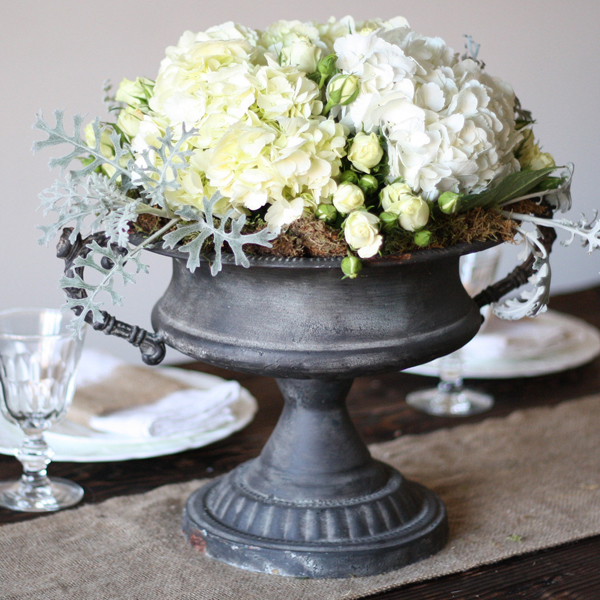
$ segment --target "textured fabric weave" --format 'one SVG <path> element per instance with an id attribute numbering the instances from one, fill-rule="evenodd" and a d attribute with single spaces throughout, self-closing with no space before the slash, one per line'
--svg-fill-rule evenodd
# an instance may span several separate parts
<path id="1" fill-rule="evenodd" d="M 447 505 L 450 521 L 450 543 L 434 558 L 379 576 L 341 580 L 292 579 L 243 571 L 214 561 L 190 548 L 180 532 L 181 511 L 188 495 L 199 486 L 199 482 L 166 486 L 142 495 L 116 498 L 108 501 L 0 528 L 0 599 L 5 600 L 320 600 L 353 599 L 408 583 L 461 571 L 519 554 L 600 533 L 600 395 L 563 403 L 557 407 L 522 410 L 505 417 L 417 436 L 408 436 L 372 447 L 373 454 L 400 469 L 409 478 L 417 480 L 437 492 Z"/>

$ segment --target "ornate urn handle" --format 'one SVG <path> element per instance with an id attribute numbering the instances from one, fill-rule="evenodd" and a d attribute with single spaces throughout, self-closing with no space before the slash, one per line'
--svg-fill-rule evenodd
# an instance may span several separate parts
<path id="1" fill-rule="evenodd" d="M 523 263 L 519 265 L 505 277 L 497 282 L 489 286 L 478 294 L 473 298 L 478 307 L 481 308 L 486 305 L 497 302 L 507 294 L 523 285 L 527 283 L 529 279 L 536 271 L 534 268 L 536 258 L 532 252 Z M 557 237 L 555 229 L 551 227 L 538 227 L 540 234 L 539 243 L 545 249 L 546 255 L 550 254 L 553 244 Z M 551 218 L 553 214 L 553 210 L 550 206 L 546 206 L 546 214 L 542 215 L 546 218 Z"/>
<path id="2" fill-rule="evenodd" d="M 96 330 L 125 339 L 135 346 L 140 348 L 142 359 L 147 365 L 157 365 L 164 359 L 166 352 L 165 345 L 160 334 L 151 333 L 144 329 L 118 320 L 105 311 L 101 311 L 102 321 L 94 323 L 91 310 L 85 316 L 85 321 Z M 65 261 L 65 275 L 72 277 L 76 274 L 83 279 L 84 267 L 73 267 L 75 259 L 79 256 L 85 258 L 91 250 L 87 247 L 90 242 L 95 241 L 101 246 L 106 246 L 108 239 L 103 232 L 93 234 L 83 239 L 79 234 L 74 243 L 70 242 L 69 238 L 72 232 L 72 228 L 64 228 L 57 246 L 57 256 Z M 87 297 L 86 290 L 75 288 L 66 288 L 65 292 L 71 299 L 83 299 Z M 75 306 L 73 309 L 76 314 L 81 314 L 84 306 Z M 105 256 L 102 260 L 103 266 L 110 268 L 110 264 L 104 264 L 108 260 Z M 121 248 L 114 248 L 118 252 L 127 252 Z"/>

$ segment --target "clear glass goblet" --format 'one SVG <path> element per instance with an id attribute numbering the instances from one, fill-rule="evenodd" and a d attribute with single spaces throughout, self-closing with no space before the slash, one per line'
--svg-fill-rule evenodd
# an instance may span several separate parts
<path id="1" fill-rule="evenodd" d="M 467 388 L 463 385 L 463 362 L 462 351 L 458 350 L 438 360 L 440 380 L 437 387 L 413 392 L 406 396 L 406 402 L 415 409 L 436 416 L 468 416 L 487 411 L 493 406 L 494 400 L 491 395 Z M 462 284 L 471 296 L 475 296 L 493 282 L 501 254 L 501 246 L 497 246 L 484 251 L 463 256 L 460 262 L 460 273 Z M 489 314 L 489 307 L 484 307 L 484 318 Z M 485 321 L 480 331 L 486 326 Z"/>
<path id="2" fill-rule="evenodd" d="M 76 339 L 67 327 L 73 316 L 54 309 L 15 309 L 0 312 L 0 385 L 2 400 L 1 404 L 2 412 L 7 419 L 21 428 L 25 435 L 23 444 L 14 452 L 24 468 L 21 480 L 0 483 L 0 506 L 19 511 L 34 512 L 54 511 L 74 505 L 83 498 L 83 489 L 75 483 L 63 479 L 47 477 L 47 466 L 51 461 L 53 453 L 44 440 L 44 431 L 64 416 L 71 403 L 75 387 L 75 375 L 83 344 L 83 335 Z"/>

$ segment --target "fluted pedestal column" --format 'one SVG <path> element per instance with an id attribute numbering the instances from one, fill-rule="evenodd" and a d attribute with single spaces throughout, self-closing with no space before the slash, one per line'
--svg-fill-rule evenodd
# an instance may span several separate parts
<path id="1" fill-rule="evenodd" d="M 407 480 L 395 469 L 373 459 L 349 417 L 345 401 L 353 380 L 317 380 L 279 379 L 278 383 L 285 397 L 285 406 L 279 421 L 261 456 L 206 484 L 189 497 L 183 517 L 183 530 L 194 547 L 217 559 L 245 569 L 298 577 L 343 577 L 373 575 L 404 566 L 432 555 L 443 547 L 447 540 L 447 524 L 445 508 L 437 495 L 418 484 Z"/>

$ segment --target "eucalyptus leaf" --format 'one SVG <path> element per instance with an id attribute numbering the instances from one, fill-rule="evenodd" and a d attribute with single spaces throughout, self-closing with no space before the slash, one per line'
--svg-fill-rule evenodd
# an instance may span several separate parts
<path id="1" fill-rule="evenodd" d="M 499 207 L 513 199 L 524 195 L 546 179 L 555 169 L 554 167 L 537 170 L 524 170 L 509 175 L 504 178 L 493 188 L 481 193 L 462 196 L 461 207 L 461 211 L 467 210 L 478 207 L 489 208 Z"/>

